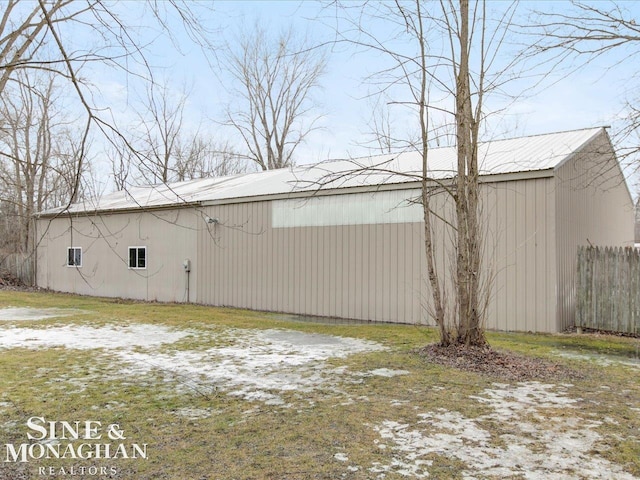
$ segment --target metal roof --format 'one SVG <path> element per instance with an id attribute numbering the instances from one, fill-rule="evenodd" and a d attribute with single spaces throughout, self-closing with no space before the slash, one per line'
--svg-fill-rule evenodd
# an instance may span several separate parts
<path id="1" fill-rule="evenodd" d="M 357 158 L 327 161 L 312 165 L 276 170 L 163 184 L 136 187 L 106 195 L 95 201 L 86 201 L 71 205 L 69 209 L 61 208 L 44 211 L 41 215 L 53 215 L 64 211 L 85 212 L 164 207 L 176 205 L 240 199 L 340 188 L 359 187 L 369 187 L 419 181 L 422 170 L 422 158 L 417 151 Z M 480 175 L 490 175 L 547 170 L 554 169 L 597 135 L 604 132 L 603 128 L 586 129 L 486 142 L 479 145 Z M 429 177 L 436 179 L 451 178 L 455 173 L 456 147 L 431 148 L 428 159 Z"/>

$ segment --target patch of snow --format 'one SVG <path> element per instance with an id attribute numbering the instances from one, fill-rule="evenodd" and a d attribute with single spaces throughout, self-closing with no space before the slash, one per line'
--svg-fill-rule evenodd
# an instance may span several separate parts
<path id="1" fill-rule="evenodd" d="M 533 382 L 521 383 L 514 387 L 497 383 L 494 388 L 485 390 L 483 395 L 471 397 L 492 408 L 491 412 L 474 419 L 468 418 L 457 412 L 442 409 L 418 415 L 418 420 L 412 424 L 387 420 L 373 427 L 394 453 L 392 461 L 386 465 L 376 462 L 370 466 L 369 471 L 383 477 L 385 473 L 392 472 L 415 478 L 427 478 L 429 463 L 423 458 L 434 454 L 457 459 L 468 466 L 461 474 L 463 478 L 470 480 L 489 477 L 508 478 L 518 477 L 532 480 L 555 479 L 605 479 L 638 480 L 618 466 L 602 458 L 591 454 L 602 438 L 595 430 L 601 423 L 573 417 L 544 417 L 544 410 L 556 408 L 572 408 L 576 400 L 569 398 L 561 387 Z M 506 446 L 494 446 L 491 432 L 482 427 L 483 422 L 500 423 L 509 427 L 511 431 L 494 439 Z M 542 426 L 527 419 L 530 414 L 544 419 Z"/>
<path id="2" fill-rule="evenodd" d="M 347 462 L 349 459 L 347 455 L 343 453 L 336 453 L 334 456 L 335 459 L 342 462 Z"/>
<path id="3" fill-rule="evenodd" d="M 352 338 L 273 329 L 263 330 L 226 329 L 215 334 L 181 330 L 160 325 L 135 324 L 126 326 L 110 325 L 98 327 L 69 325 L 37 329 L 33 328 L 1 328 L 0 348 L 36 348 L 64 347 L 72 349 L 102 349 L 101 354 L 117 358 L 120 366 L 109 370 L 111 375 L 139 380 L 142 375 L 159 372 L 168 381 L 177 382 L 181 388 L 208 394 L 218 390 L 247 400 L 263 402 L 268 405 L 289 406 L 280 395 L 284 392 L 293 392 L 299 395 L 320 389 L 342 395 L 338 388 L 340 381 L 362 381 L 349 376 L 347 367 L 330 368 L 326 362 L 332 358 L 341 358 L 358 353 L 385 349 L 379 343 Z M 200 351 L 192 350 L 157 351 L 157 347 L 174 343 L 193 334 L 212 335 L 212 339 L 224 338 L 225 345 Z M 88 376 L 78 379 L 71 374 L 67 380 L 80 390 L 86 386 Z M 100 371 L 90 375 L 101 375 Z"/>
<path id="4" fill-rule="evenodd" d="M 184 417 L 191 419 L 201 419 L 211 417 L 212 413 L 210 409 L 193 408 L 181 408 L 174 411 L 176 415 Z"/>
<path id="5" fill-rule="evenodd" d="M 407 375 L 411 372 L 404 370 L 393 370 L 385 368 L 378 368 L 380 369 L 375 369 L 368 372 L 370 374 L 376 376 L 389 377 L 389 378 L 402 375 Z"/>
<path id="6" fill-rule="evenodd" d="M 603 367 L 609 367 L 615 365 L 620 365 L 636 369 L 640 369 L 640 358 L 630 358 L 611 355 L 572 352 L 566 351 L 553 351 L 552 353 L 560 357 L 575 360 L 589 361 Z"/>
<path id="7" fill-rule="evenodd" d="M 189 332 L 174 329 L 159 325 L 134 324 L 126 326 L 116 326 L 116 325 L 97 327 L 70 325 L 37 329 L 29 328 L 14 328 L 4 329 L 0 338 L 0 348 L 12 348 L 21 347 L 35 349 L 39 348 L 62 347 L 81 350 L 102 348 L 110 350 L 115 349 L 130 349 L 134 347 L 150 347 L 175 342 L 189 335 Z"/>
<path id="8" fill-rule="evenodd" d="M 23 321 L 40 320 L 58 317 L 68 316 L 86 312 L 82 310 L 74 309 L 46 308 L 40 308 L 9 307 L 5 308 L 0 308 L 0 321 Z"/>
<path id="9" fill-rule="evenodd" d="M 327 391 L 337 388 L 338 380 L 347 370 L 342 368 L 330 369 L 325 362 L 331 358 L 343 358 L 351 354 L 384 349 L 382 345 L 373 342 L 351 338 L 273 330 L 238 330 L 234 345 L 210 348 L 202 352 L 178 351 L 167 354 L 151 352 L 132 352 L 128 357 L 130 365 L 126 373 L 135 375 L 157 369 L 179 378 L 198 379 L 197 384 L 212 385 L 232 395 L 254 401 L 261 401 L 271 405 L 287 405 L 278 393 L 285 392 L 305 393 L 320 389 Z"/>
<path id="10" fill-rule="evenodd" d="M 563 387 L 561 392 L 556 392 L 560 387 L 554 385 L 537 382 L 528 382 L 526 383 L 521 383 L 514 387 L 502 384 L 494 384 L 500 388 L 490 389 L 485 389 L 484 396 L 471 396 L 470 398 L 475 399 L 494 408 L 498 416 L 502 419 L 506 419 L 517 416 L 521 416 L 527 413 L 536 413 L 540 408 L 563 407 L 571 407 L 578 400 L 570 398 L 565 395 L 566 389 Z"/>

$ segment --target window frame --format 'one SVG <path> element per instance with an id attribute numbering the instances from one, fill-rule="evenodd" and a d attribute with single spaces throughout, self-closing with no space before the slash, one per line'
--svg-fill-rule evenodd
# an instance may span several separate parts
<path id="1" fill-rule="evenodd" d="M 128 255 L 127 259 L 128 269 L 135 270 L 143 270 L 147 269 L 148 262 L 147 251 L 147 246 L 128 246 Z M 140 267 L 140 256 L 139 254 L 141 250 L 144 251 L 144 265 Z M 133 267 L 131 262 L 132 258 L 132 250 L 135 250 L 135 264 Z"/>
<path id="2" fill-rule="evenodd" d="M 71 268 L 82 268 L 83 260 L 83 256 L 82 247 L 74 247 L 72 246 L 67 248 L 66 267 Z M 76 252 L 79 252 L 79 263 L 76 262 L 77 257 L 76 256 Z M 70 262 L 71 258 L 70 257 L 71 252 L 73 252 L 73 259 L 71 264 Z"/>

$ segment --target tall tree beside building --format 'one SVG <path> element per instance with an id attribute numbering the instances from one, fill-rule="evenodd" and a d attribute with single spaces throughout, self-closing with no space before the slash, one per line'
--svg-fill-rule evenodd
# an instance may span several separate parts
<path id="1" fill-rule="evenodd" d="M 478 150 L 481 128 L 486 116 L 485 97 L 516 75 L 511 69 L 514 63 L 499 58 L 498 54 L 508 33 L 515 10 L 515 4 L 505 3 L 490 13 L 487 3 L 481 0 L 443 0 L 439 2 L 405 1 L 392 2 L 367 2 L 361 5 L 345 2 L 338 17 L 337 33 L 339 39 L 376 53 L 386 61 L 378 74 L 373 76 L 381 94 L 391 97 L 394 105 L 404 108 L 410 108 L 419 127 L 419 140 L 411 145 L 423 155 L 422 173 L 415 176 L 421 183 L 425 239 L 426 269 L 431 292 L 430 315 L 439 327 L 441 344 L 485 345 L 484 320 L 489 293 L 489 266 L 483 264 L 483 242 L 479 188 Z M 431 168 L 429 160 L 431 146 L 436 143 L 443 131 L 452 133 L 457 151 L 457 161 L 450 181 L 441 181 Z M 435 196 L 445 196 L 454 209 L 451 217 L 440 210 L 442 202 L 434 205 Z M 384 23 L 385 29 L 376 28 L 377 23 Z M 443 248 L 442 238 L 449 240 Z"/>

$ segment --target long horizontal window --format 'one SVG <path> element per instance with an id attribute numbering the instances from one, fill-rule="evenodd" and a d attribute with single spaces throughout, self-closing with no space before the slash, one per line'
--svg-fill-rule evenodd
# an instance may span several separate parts
<path id="1" fill-rule="evenodd" d="M 358 225 L 420 222 L 423 218 L 422 205 L 417 202 L 420 196 L 420 189 L 411 189 L 337 195 L 330 195 L 295 199 L 275 200 L 272 204 L 272 228 L 292 227 Z"/>
<path id="2" fill-rule="evenodd" d="M 147 265 L 147 258 L 146 247 L 134 246 L 136 247 L 129 247 L 129 268 L 134 269 L 145 269 Z"/>

